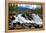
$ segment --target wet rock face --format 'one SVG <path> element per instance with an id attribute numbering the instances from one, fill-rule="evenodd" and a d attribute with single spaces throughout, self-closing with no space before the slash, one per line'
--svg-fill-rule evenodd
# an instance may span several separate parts
<path id="1" fill-rule="evenodd" d="M 27 17 L 23 14 L 22 15 L 23 17 Z"/>
<path id="2" fill-rule="evenodd" d="M 19 22 L 15 22 L 17 23 L 13 23 L 13 28 L 9 28 L 12 29 L 27 29 L 36 28 L 40 28 L 38 24 L 32 23 L 22 23 L 22 24 Z"/>
<path id="3" fill-rule="evenodd" d="M 33 14 L 28 15 L 30 14 L 26 15 L 22 14 L 22 18 L 23 16 L 26 20 L 28 17 L 28 20 L 33 20 L 32 15 Z"/>
<path id="4" fill-rule="evenodd" d="M 35 28 L 39 28 L 39 25 L 35 24 L 37 25 L 34 25 Z"/>
<path id="5" fill-rule="evenodd" d="M 15 20 L 15 18 L 16 17 L 12 16 L 11 20 Z"/>
<path id="6" fill-rule="evenodd" d="M 11 22 L 12 21 L 16 19 L 15 18 L 14 16 L 10 16 L 9 18 Z"/>
<path id="7" fill-rule="evenodd" d="M 16 24 L 21 25 L 21 23 L 20 22 L 16 22 Z"/>
<path id="8" fill-rule="evenodd" d="M 16 23 L 14 23 L 14 27 L 20 29 L 20 28 L 24 29 L 28 29 L 32 27 L 31 24 L 27 23 L 22 23 L 22 24 L 18 22 Z"/>

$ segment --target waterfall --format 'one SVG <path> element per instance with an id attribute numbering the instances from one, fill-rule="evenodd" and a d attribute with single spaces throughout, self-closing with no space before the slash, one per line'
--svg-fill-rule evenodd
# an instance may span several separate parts
<path id="1" fill-rule="evenodd" d="M 36 24 L 42 24 L 42 19 L 37 15 L 39 14 L 32 14 L 33 20 L 34 20 Z"/>
<path id="2" fill-rule="evenodd" d="M 18 14 L 16 18 L 16 14 L 14 17 L 15 17 L 15 20 L 11 21 L 11 27 L 10 25 L 11 29 L 13 27 L 13 23 L 20 22 L 21 24 L 24 23 L 31 23 L 42 24 L 42 19 L 37 15 L 39 14 L 32 14 L 33 20 L 29 21 L 31 20 L 26 20 L 23 16 L 22 18 L 22 14 Z"/>
<path id="3" fill-rule="evenodd" d="M 23 16 L 22 18 L 22 14 L 18 14 L 16 18 L 15 16 L 15 20 L 13 20 L 13 23 L 19 22 L 22 23 L 31 23 L 42 24 L 42 19 L 37 15 L 39 14 L 32 14 L 33 20 L 26 20 Z"/>

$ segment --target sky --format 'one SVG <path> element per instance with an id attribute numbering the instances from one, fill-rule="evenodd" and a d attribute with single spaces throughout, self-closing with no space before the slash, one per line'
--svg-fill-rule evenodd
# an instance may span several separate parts
<path id="1" fill-rule="evenodd" d="M 40 5 L 36 5 L 26 4 L 18 4 L 18 7 L 29 8 L 30 9 L 34 9 L 38 7 L 40 8 L 41 6 Z"/>

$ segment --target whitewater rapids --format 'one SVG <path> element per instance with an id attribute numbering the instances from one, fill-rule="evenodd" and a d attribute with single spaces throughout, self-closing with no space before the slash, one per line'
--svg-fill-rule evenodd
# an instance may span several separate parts
<path id="1" fill-rule="evenodd" d="M 42 24 L 42 19 L 37 15 L 39 14 L 32 14 L 33 20 L 29 21 L 31 20 L 26 20 L 23 16 L 22 18 L 22 14 L 18 14 L 16 18 L 16 14 L 14 17 L 15 17 L 15 20 L 11 21 L 14 23 L 18 22 L 23 23 L 31 23 Z"/>

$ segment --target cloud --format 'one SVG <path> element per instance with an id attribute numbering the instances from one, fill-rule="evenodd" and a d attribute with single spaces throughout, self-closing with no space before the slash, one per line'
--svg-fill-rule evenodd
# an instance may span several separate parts
<path id="1" fill-rule="evenodd" d="M 29 8 L 30 9 L 34 9 L 38 7 L 40 8 L 41 6 L 40 5 L 36 5 L 26 4 L 18 4 L 18 7 Z"/>

